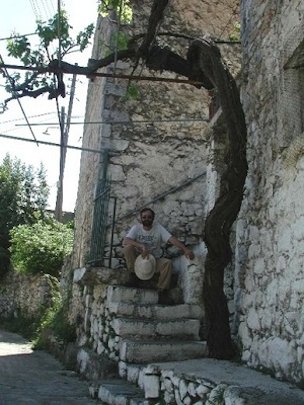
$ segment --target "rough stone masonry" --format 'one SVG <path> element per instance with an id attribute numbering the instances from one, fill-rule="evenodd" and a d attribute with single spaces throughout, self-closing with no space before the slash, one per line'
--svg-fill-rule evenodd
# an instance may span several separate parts
<path id="1" fill-rule="evenodd" d="M 243 74 L 242 87 L 242 99 L 248 127 L 248 145 L 247 152 L 249 168 L 241 214 L 237 226 L 236 268 L 237 280 L 236 298 L 239 311 L 239 333 L 242 345 L 242 360 L 251 366 L 268 370 L 277 377 L 299 382 L 303 380 L 304 374 L 303 325 L 304 278 L 303 259 L 304 244 L 303 173 L 303 69 L 298 67 L 303 58 L 303 33 L 302 24 L 304 8 L 304 2 L 297 0 L 292 2 L 252 1 L 243 0 L 241 9 L 242 19 Z"/>

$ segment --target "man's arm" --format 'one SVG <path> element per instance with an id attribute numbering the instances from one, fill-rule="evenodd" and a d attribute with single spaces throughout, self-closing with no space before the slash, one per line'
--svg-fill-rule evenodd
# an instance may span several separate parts
<path id="1" fill-rule="evenodd" d="M 149 254 L 149 250 L 148 250 L 147 246 L 141 243 L 136 241 L 136 240 L 126 237 L 125 237 L 123 241 L 123 246 L 133 246 L 138 249 L 138 250 L 142 252 L 142 254 L 143 258 L 147 256 Z"/>
<path id="2" fill-rule="evenodd" d="M 168 239 L 168 243 L 169 242 L 184 252 L 184 255 L 188 258 L 192 260 L 195 257 L 193 252 L 184 245 L 183 243 L 173 236 L 172 236 Z"/>

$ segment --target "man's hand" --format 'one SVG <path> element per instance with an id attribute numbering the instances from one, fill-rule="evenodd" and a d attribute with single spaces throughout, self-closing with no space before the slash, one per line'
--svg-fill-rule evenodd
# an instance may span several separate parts
<path id="1" fill-rule="evenodd" d="M 183 243 L 173 236 L 171 236 L 168 241 L 178 248 L 183 251 L 184 255 L 191 260 L 193 260 L 195 256 L 193 252 L 184 245 Z"/>
<path id="2" fill-rule="evenodd" d="M 149 254 L 149 250 L 146 245 L 142 245 L 141 249 L 142 253 L 141 254 L 143 258 L 148 258 Z"/>
<path id="3" fill-rule="evenodd" d="M 194 254 L 190 249 L 186 248 L 184 251 L 184 252 L 185 255 L 188 259 L 193 260 L 195 256 Z"/>

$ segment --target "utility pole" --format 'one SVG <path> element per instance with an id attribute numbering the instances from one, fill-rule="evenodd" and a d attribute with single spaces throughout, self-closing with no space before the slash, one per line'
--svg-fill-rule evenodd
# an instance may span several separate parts
<path id="1" fill-rule="evenodd" d="M 55 216 L 56 220 L 61 222 L 62 220 L 62 214 L 63 192 L 63 182 L 65 162 L 66 149 L 65 144 L 66 146 L 65 137 L 65 108 L 63 107 L 61 108 L 60 119 L 60 154 L 59 173 L 59 177 L 57 185 L 57 194 L 55 212 Z"/>
<path id="2" fill-rule="evenodd" d="M 63 107 L 61 108 L 60 129 L 60 158 L 59 177 L 57 189 L 57 194 L 55 212 L 55 217 L 60 223 L 62 220 L 62 215 L 63 193 L 63 185 L 64 173 L 69 133 L 71 118 L 74 96 L 75 96 L 76 78 L 77 74 L 74 74 L 72 79 L 71 90 L 68 109 L 67 119 L 65 124 L 65 108 Z"/>

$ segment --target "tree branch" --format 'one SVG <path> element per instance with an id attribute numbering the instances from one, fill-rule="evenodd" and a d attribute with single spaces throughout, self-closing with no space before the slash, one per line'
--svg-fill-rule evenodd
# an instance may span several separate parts
<path id="1" fill-rule="evenodd" d="M 117 54 L 113 53 L 104 58 L 99 60 L 93 59 L 89 59 L 88 66 L 88 73 L 86 74 L 94 73 L 97 69 L 108 66 L 116 60 L 118 60 L 133 59 L 136 55 L 136 50 L 134 49 L 125 49 L 127 50 L 123 50 L 117 51 Z"/>
<path id="2" fill-rule="evenodd" d="M 152 46 L 156 36 L 157 30 L 164 16 L 164 12 L 168 4 L 169 0 L 154 0 L 151 11 L 148 23 L 147 32 L 143 41 L 139 49 L 139 54 L 144 57 L 148 56 L 150 47 Z"/>

